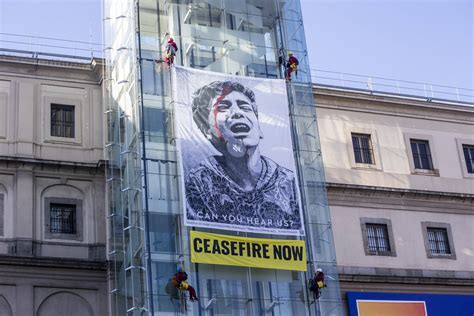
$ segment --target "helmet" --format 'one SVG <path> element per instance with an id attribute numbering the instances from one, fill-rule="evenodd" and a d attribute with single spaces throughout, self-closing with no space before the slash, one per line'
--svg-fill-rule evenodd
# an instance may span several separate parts
<path id="1" fill-rule="evenodd" d="M 290 51 L 288 51 L 288 55 L 292 55 L 294 54 Z"/>
<path id="2" fill-rule="evenodd" d="M 174 42 L 174 39 L 171 37 L 169 37 L 168 42 Z"/>
<path id="3" fill-rule="evenodd" d="M 316 272 L 322 272 L 324 271 L 320 268 L 316 269 Z"/>

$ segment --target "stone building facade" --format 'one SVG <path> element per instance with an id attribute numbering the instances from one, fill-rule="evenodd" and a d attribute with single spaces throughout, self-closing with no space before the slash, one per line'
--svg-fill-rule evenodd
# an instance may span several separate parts
<path id="1" fill-rule="evenodd" d="M 366 292 L 474 295 L 473 239 L 474 153 L 474 108 L 468 104 L 430 101 L 425 99 L 373 94 L 366 92 L 315 86 L 314 92 L 341 289 L 343 300 L 348 292 Z M 105 315 L 110 314 L 106 249 L 105 183 L 103 154 L 104 120 L 102 101 L 102 65 L 100 59 L 89 62 L 62 62 L 29 58 L 1 56 L 0 61 L 0 315 Z M 347 313 L 347 300 L 343 305 Z"/>
<path id="2" fill-rule="evenodd" d="M 474 195 L 474 107 L 470 104 L 437 101 L 420 98 L 406 98 L 388 94 L 383 95 L 353 90 L 315 87 L 315 97 L 320 136 L 335 243 L 342 297 L 346 298 L 346 292 L 369 292 L 474 295 L 474 267 L 473 263 L 474 217 L 473 199 Z"/>
<path id="3" fill-rule="evenodd" d="M 107 315 L 107 285 L 105 207 L 105 185 L 103 151 L 102 65 L 99 59 L 84 63 L 79 61 L 64 62 L 21 57 L 0 56 L 0 315 Z"/>

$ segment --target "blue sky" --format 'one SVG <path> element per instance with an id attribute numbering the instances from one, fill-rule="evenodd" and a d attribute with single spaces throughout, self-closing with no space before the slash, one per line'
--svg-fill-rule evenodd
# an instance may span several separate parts
<path id="1" fill-rule="evenodd" d="M 320 69 L 440 84 L 474 89 L 474 0 L 372 0 L 301 0 L 309 56 L 312 67 Z"/>
<path id="2" fill-rule="evenodd" d="M 309 55 L 312 67 L 319 69 L 424 82 L 468 88 L 474 88 L 474 1 L 469 0 L 301 0 Z M 101 42 L 101 0 L 0 0 L 0 33 L 11 33 L 68 39 L 88 42 L 91 28 L 93 42 Z"/>

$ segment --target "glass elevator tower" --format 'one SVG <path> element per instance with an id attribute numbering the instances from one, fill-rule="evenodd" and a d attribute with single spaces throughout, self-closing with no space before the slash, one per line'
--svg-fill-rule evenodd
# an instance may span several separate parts
<path id="1" fill-rule="evenodd" d="M 103 0 L 106 68 L 104 86 L 105 114 L 108 130 L 106 148 L 108 163 L 107 181 L 108 191 L 108 251 L 110 263 L 110 296 L 111 314 L 119 315 L 343 315 L 329 210 L 327 201 L 310 72 L 299 0 Z M 223 266 L 191 263 L 189 251 L 189 228 L 183 225 L 182 193 L 179 186 L 180 176 L 174 126 L 174 110 L 170 84 L 170 71 L 166 66 L 155 61 L 163 58 L 163 48 L 169 35 L 174 38 L 179 48 L 175 61 L 179 65 L 230 74 L 270 78 L 284 78 L 283 67 L 279 65 L 279 58 L 292 51 L 300 61 L 298 76 L 287 84 L 290 116 L 306 230 L 305 240 L 308 254 L 308 271 L 304 273 L 293 271 Z M 190 282 L 197 290 L 201 302 L 192 304 L 181 297 L 171 297 L 166 286 L 179 264 L 190 274 Z M 328 286 L 319 300 L 314 301 L 308 290 L 308 282 L 317 267 L 324 270 Z M 273 237 L 266 235 L 239 233 L 248 237 Z M 233 234 L 226 231 L 214 231 L 223 234 Z"/>

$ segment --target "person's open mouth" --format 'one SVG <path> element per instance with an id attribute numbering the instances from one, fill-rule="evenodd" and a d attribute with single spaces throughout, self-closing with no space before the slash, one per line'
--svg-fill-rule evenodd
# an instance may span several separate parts
<path id="1" fill-rule="evenodd" d="M 250 131 L 250 127 L 246 124 L 242 123 L 238 123 L 233 125 L 232 125 L 230 129 L 233 133 L 246 133 Z"/>

